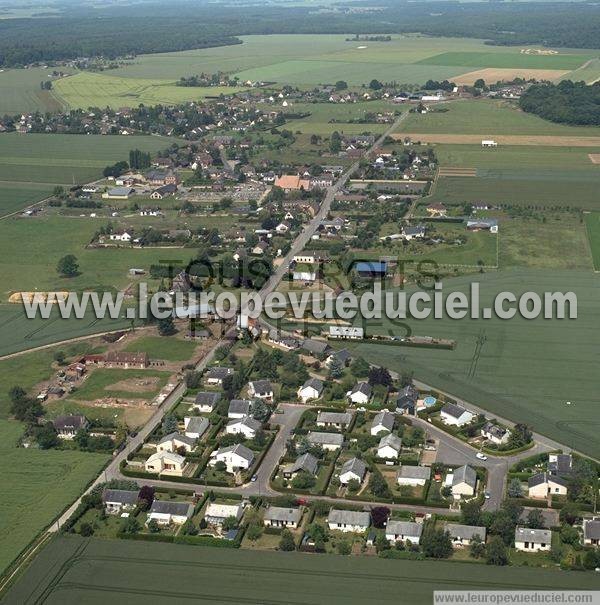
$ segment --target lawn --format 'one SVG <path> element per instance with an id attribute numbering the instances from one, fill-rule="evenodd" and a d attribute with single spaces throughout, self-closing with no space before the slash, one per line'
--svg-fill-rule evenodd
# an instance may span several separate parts
<path id="1" fill-rule="evenodd" d="M 0 420 L 0 449 L 3 461 L 0 477 L 4 491 L 4 496 L 0 505 L 0 531 L 2 535 L 2 545 L 0 549 L 0 570 L 4 570 L 28 543 L 83 491 L 88 482 L 97 476 L 108 457 L 104 455 L 84 453 L 75 451 L 59 451 L 15 448 L 15 444 L 24 427 L 19 423 Z"/>
<path id="2" fill-rule="evenodd" d="M 596 271 L 600 271 L 600 213 L 585 213 L 585 224 L 590 248 L 593 260 L 594 270 Z"/>
<path id="3" fill-rule="evenodd" d="M 75 536 L 61 536 L 46 547 L 6 597 L 6 604 L 32 602 L 42 598 L 49 604 L 93 603 L 105 601 L 108 593 L 113 600 L 140 603 L 148 600 L 178 602 L 195 599 L 213 603 L 224 602 L 246 603 L 340 605 L 370 602 L 377 593 L 377 603 L 397 603 L 402 592 L 410 595 L 410 602 L 419 605 L 431 604 L 433 588 L 443 590 L 505 590 L 594 589 L 598 581 L 592 573 L 560 572 L 553 570 L 519 568 L 510 569 L 472 564 L 429 561 L 384 560 L 373 557 L 310 556 L 302 553 L 275 553 L 253 550 L 240 550 L 96 539 L 85 539 Z"/>
<path id="4" fill-rule="evenodd" d="M 126 351 L 131 351 L 135 352 L 140 351 L 148 353 L 150 359 L 159 359 L 169 361 L 183 361 L 190 360 L 194 355 L 195 350 L 198 346 L 195 342 L 174 337 L 147 336 L 135 340 L 129 343 L 124 349 Z"/>
<path id="5" fill-rule="evenodd" d="M 380 323 L 370 320 L 368 333 L 390 333 L 404 336 L 408 327 L 413 334 L 453 339 L 457 341 L 457 349 L 450 351 L 387 346 L 365 343 L 348 345 L 371 362 L 383 365 L 395 371 L 413 370 L 417 378 L 509 419 L 529 423 L 539 432 L 593 456 L 600 457 L 600 443 L 597 438 L 600 422 L 596 413 L 597 389 L 596 378 L 596 343 L 592 335 L 600 319 L 597 302 L 599 277 L 591 272 L 560 270 L 516 269 L 444 280 L 445 293 L 457 290 L 467 292 L 472 280 L 480 282 L 482 306 L 488 306 L 495 293 L 508 291 L 517 294 L 532 290 L 537 292 L 574 291 L 578 300 L 578 319 L 572 320 L 520 319 L 460 320 L 436 319 L 399 321 L 394 325 L 387 320 Z"/>

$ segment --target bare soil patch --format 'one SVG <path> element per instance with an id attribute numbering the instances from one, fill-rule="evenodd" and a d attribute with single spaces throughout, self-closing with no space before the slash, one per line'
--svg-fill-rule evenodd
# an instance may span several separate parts
<path id="1" fill-rule="evenodd" d="M 538 69 L 508 68 L 487 68 L 468 72 L 452 78 L 456 84 L 473 85 L 477 79 L 482 79 L 487 83 L 494 83 L 500 81 L 511 81 L 517 78 L 543 80 L 557 80 L 568 72 L 568 70 Z"/>
<path id="2" fill-rule="evenodd" d="M 600 146 L 600 136 L 561 136 L 539 135 L 508 135 L 484 134 L 433 134 L 404 133 L 392 135 L 395 140 L 402 140 L 408 136 L 414 141 L 419 141 L 423 143 L 464 144 L 481 144 L 482 140 L 493 138 L 500 145 L 546 146 L 570 147 L 593 147 Z"/>
<path id="3" fill-rule="evenodd" d="M 588 156 L 590 160 L 593 164 L 600 164 L 600 154 L 588 154 Z"/>
<path id="4" fill-rule="evenodd" d="M 440 167 L 439 172 L 439 176 L 452 177 L 476 177 L 477 173 L 475 168 L 444 167 Z"/>
<path id="5" fill-rule="evenodd" d="M 152 392 L 156 391 L 159 385 L 160 381 L 159 377 L 152 376 L 141 378 L 133 378 L 120 381 L 117 382 L 108 386 L 105 390 L 126 392 L 131 393 L 139 393 Z"/>

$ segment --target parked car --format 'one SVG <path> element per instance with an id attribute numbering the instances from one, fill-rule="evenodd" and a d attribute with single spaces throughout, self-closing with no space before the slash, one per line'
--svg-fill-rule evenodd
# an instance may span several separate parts
<path id="1" fill-rule="evenodd" d="M 485 461 L 488 459 L 486 455 L 481 452 L 477 452 L 476 457 L 481 460 Z"/>

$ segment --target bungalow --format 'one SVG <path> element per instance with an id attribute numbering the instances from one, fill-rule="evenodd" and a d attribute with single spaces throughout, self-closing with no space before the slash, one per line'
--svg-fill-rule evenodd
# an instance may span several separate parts
<path id="1" fill-rule="evenodd" d="M 557 475 L 553 476 L 545 472 L 541 472 L 536 474 L 529 478 L 528 483 L 528 496 L 531 498 L 535 498 L 546 499 L 550 494 L 566 495 L 568 491 L 568 484 L 566 480 Z"/>
<path id="2" fill-rule="evenodd" d="M 163 214 L 160 208 L 153 208 L 147 207 L 149 208 L 143 208 L 139 211 L 139 215 L 142 216 L 150 216 L 154 217 L 163 216 Z"/>
<path id="3" fill-rule="evenodd" d="M 398 485 L 415 486 L 424 486 L 426 482 L 430 479 L 431 471 L 430 467 L 407 465 L 402 465 L 398 471 L 396 479 Z"/>
<path id="4" fill-rule="evenodd" d="M 292 277 L 293 281 L 309 283 L 315 282 L 317 279 L 317 273 L 314 271 L 293 271 Z"/>
<path id="5" fill-rule="evenodd" d="M 174 183 L 170 183 L 157 188 L 150 195 L 150 199 L 162 199 L 166 197 L 174 195 L 177 190 L 177 185 Z"/>
<path id="6" fill-rule="evenodd" d="M 249 468 L 254 460 L 254 452 L 242 444 L 237 444 L 232 446 L 221 448 L 213 452 L 208 463 L 210 466 L 214 466 L 219 462 L 224 462 L 228 473 L 234 473 L 240 470 L 244 470 Z"/>
<path id="7" fill-rule="evenodd" d="M 350 352 L 346 349 L 342 349 L 338 351 L 335 351 L 329 355 L 325 361 L 325 365 L 329 367 L 334 360 L 339 361 L 342 366 L 346 366 L 351 362 L 352 356 Z"/>
<path id="8" fill-rule="evenodd" d="M 458 546 L 464 546 L 469 545 L 476 535 L 485 543 L 486 538 L 486 527 L 480 526 L 473 526 L 449 523 L 445 525 L 445 529 L 450 535 L 453 545 Z"/>
<path id="9" fill-rule="evenodd" d="M 416 415 L 416 406 L 419 394 L 417 389 L 411 384 L 402 388 L 399 392 L 396 399 L 396 412 L 401 414 L 412 415 Z"/>
<path id="10" fill-rule="evenodd" d="M 295 255 L 293 258 L 293 261 L 298 264 L 313 264 L 328 260 L 328 255 L 326 251 L 320 250 L 313 250 L 311 251 L 305 251 Z"/>
<path id="11" fill-rule="evenodd" d="M 323 392 L 324 388 L 323 382 L 316 378 L 310 378 L 299 388 L 297 393 L 300 400 L 304 403 L 306 403 L 311 400 L 318 399 Z"/>
<path id="12" fill-rule="evenodd" d="M 177 476 L 183 476 L 186 466 L 185 458 L 177 453 L 162 451 L 151 455 L 145 462 L 145 471 L 149 473 L 161 474 Z"/>
<path id="13" fill-rule="evenodd" d="M 347 396 L 349 401 L 354 404 L 359 405 L 364 405 L 368 403 L 371 397 L 372 393 L 372 389 L 371 385 L 366 382 L 363 381 L 356 383 L 352 390 L 347 392 Z"/>
<path id="14" fill-rule="evenodd" d="M 354 532 L 359 533 L 367 530 L 370 524 L 370 514 L 367 512 L 342 510 L 336 509 L 330 509 L 327 520 L 328 526 L 330 530 L 338 530 L 344 532 Z"/>
<path id="15" fill-rule="evenodd" d="M 286 336 L 281 334 L 281 332 L 275 329 L 269 331 L 268 341 L 269 342 L 287 350 L 294 350 L 300 347 L 300 344 L 298 340 L 292 337 Z"/>
<path id="16" fill-rule="evenodd" d="M 352 414 L 348 412 L 335 412 L 319 411 L 317 416 L 316 423 L 318 427 L 332 428 L 336 428 L 340 430 L 346 429 L 350 424 L 352 420 Z"/>
<path id="17" fill-rule="evenodd" d="M 138 500 L 138 491 L 114 489 L 104 489 L 102 496 L 102 500 L 107 514 L 119 514 L 122 512 L 130 511 L 136 508 Z"/>
<path id="18" fill-rule="evenodd" d="M 264 515 L 264 525 L 270 527 L 276 527 L 296 529 L 302 516 L 302 512 L 300 508 L 289 508 L 273 506 L 269 506 Z"/>
<path id="19" fill-rule="evenodd" d="M 237 418 L 230 421 L 226 426 L 225 432 L 228 434 L 242 434 L 247 439 L 253 439 L 262 426 L 261 422 L 251 417 L 245 417 L 241 418 Z"/>
<path id="20" fill-rule="evenodd" d="M 326 341 L 322 341 L 313 339 L 305 339 L 300 347 L 312 355 L 321 357 L 328 354 L 330 350 L 330 346 Z"/>
<path id="21" fill-rule="evenodd" d="M 269 244 L 265 241 L 260 241 L 252 248 L 251 253 L 255 255 L 263 255 L 268 248 L 269 248 Z"/>
<path id="22" fill-rule="evenodd" d="M 522 551 L 546 551 L 551 549 L 552 533 L 550 530 L 538 529 L 533 529 L 517 527 L 515 530 L 515 549 Z"/>
<path id="23" fill-rule="evenodd" d="M 329 332 L 328 337 L 331 339 L 341 339 L 360 340 L 364 338 L 364 330 L 362 327 L 344 326 L 329 326 Z"/>
<path id="24" fill-rule="evenodd" d="M 123 200 L 128 200 L 131 195 L 135 193 L 135 189 L 128 187 L 116 187 L 110 189 L 102 194 L 102 199 Z"/>
<path id="25" fill-rule="evenodd" d="M 184 436 L 194 439 L 200 439 L 209 428 L 209 422 L 206 417 L 198 416 L 192 417 L 184 417 Z"/>
<path id="26" fill-rule="evenodd" d="M 600 546 L 600 519 L 583 519 L 583 537 L 584 545 L 595 546 Z"/>
<path id="27" fill-rule="evenodd" d="M 202 391 L 197 393 L 193 406 L 197 411 L 206 413 L 210 413 L 214 411 L 221 397 L 221 394 L 217 392 L 208 392 Z"/>
<path id="28" fill-rule="evenodd" d="M 222 386 L 224 379 L 228 376 L 233 375 L 234 371 L 233 368 L 227 367 L 213 367 L 208 370 L 206 377 L 206 384 L 213 385 Z"/>
<path id="29" fill-rule="evenodd" d="M 258 380 L 249 382 L 248 388 L 249 396 L 268 401 L 272 401 L 274 396 L 273 388 L 269 380 Z"/>
<path id="30" fill-rule="evenodd" d="M 467 230 L 472 231 L 479 231 L 486 230 L 492 233 L 498 233 L 498 223 L 497 219 L 474 219 L 467 221 Z"/>
<path id="31" fill-rule="evenodd" d="M 163 437 L 156 446 L 157 452 L 174 452 L 178 453 L 182 448 L 187 454 L 195 448 L 196 440 L 185 435 L 182 435 L 177 432 L 173 432 Z"/>
<path id="32" fill-rule="evenodd" d="M 194 507 L 191 503 L 183 502 L 176 502 L 155 500 L 151 506 L 146 523 L 154 519 L 158 524 L 163 525 L 174 524 L 181 525 L 193 516 Z"/>
<path id="33" fill-rule="evenodd" d="M 415 226 L 405 226 L 402 231 L 402 235 L 403 239 L 407 241 L 411 241 L 414 239 L 421 239 L 425 237 L 426 231 L 426 227 L 419 225 Z"/>
<path id="34" fill-rule="evenodd" d="M 508 440 L 510 437 L 510 431 L 506 428 L 500 426 L 491 422 L 487 422 L 481 429 L 481 435 L 493 443 L 497 445 L 502 445 L 508 442 Z"/>
<path id="35" fill-rule="evenodd" d="M 172 171 L 168 170 L 152 170 L 147 172 L 145 176 L 147 181 L 150 185 L 159 186 L 169 185 L 171 184 L 178 185 L 178 179 L 177 174 Z"/>
<path id="36" fill-rule="evenodd" d="M 238 419 L 243 418 L 250 415 L 251 410 L 252 402 L 251 400 L 243 399 L 232 399 L 230 403 L 228 410 L 228 418 L 233 419 Z"/>
<path id="37" fill-rule="evenodd" d="M 285 479 L 289 479 L 295 477 L 300 472 L 305 472 L 313 476 L 317 475 L 318 469 L 318 462 L 317 458 L 308 452 L 306 452 L 297 458 L 295 462 L 283 468 L 282 473 Z"/>
<path id="38" fill-rule="evenodd" d="M 275 231 L 280 234 L 284 234 L 288 232 L 289 231 L 291 227 L 290 223 L 286 221 L 282 221 L 282 222 L 278 224 L 275 228 Z"/>
<path id="39" fill-rule="evenodd" d="M 133 238 L 133 233 L 125 230 L 121 230 L 109 234 L 109 240 L 111 241 L 130 242 Z"/>
<path id="40" fill-rule="evenodd" d="M 377 457 L 384 459 L 396 459 L 399 457 L 402 442 L 400 437 L 392 433 L 389 433 L 381 438 L 377 448 Z"/>
<path id="41" fill-rule="evenodd" d="M 222 504 L 214 502 L 210 502 L 207 507 L 204 516 L 204 520 L 211 525 L 221 525 L 226 519 L 234 517 L 238 522 L 243 515 L 244 509 L 243 505 L 241 502 L 237 504 Z"/>
<path id="42" fill-rule="evenodd" d="M 429 215 L 433 217 L 441 217 L 447 215 L 447 209 L 443 204 L 439 203 L 432 203 L 427 206 L 426 210 Z"/>
<path id="43" fill-rule="evenodd" d="M 311 187 L 311 184 L 309 180 L 301 178 L 299 175 L 283 175 L 275 179 L 274 186 L 279 187 L 287 193 L 294 191 L 304 190 L 308 191 Z"/>
<path id="44" fill-rule="evenodd" d="M 452 493 L 455 498 L 473 496 L 475 493 L 477 481 L 477 475 L 475 470 L 471 466 L 465 465 L 454 470 L 452 477 L 452 485 L 451 487 Z"/>
<path id="45" fill-rule="evenodd" d="M 383 261 L 360 261 L 355 263 L 354 268 L 360 278 L 371 278 L 373 279 L 386 277 L 387 272 L 387 263 Z"/>
<path id="46" fill-rule="evenodd" d="M 377 413 L 372 422 L 370 429 L 370 433 L 373 437 L 384 431 L 387 432 L 391 432 L 393 429 L 395 421 L 395 417 L 392 413 L 387 410 L 382 410 L 381 412 Z M 367 384 L 365 383 L 358 383 L 361 384 Z"/>
<path id="47" fill-rule="evenodd" d="M 554 476 L 556 475 L 566 477 L 572 474 L 572 456 L 569 454 L 549 454 L 547 467 L 550 474 Z"/>
<path id="48" fill-rule="evenodd" d="M 361 460 L 355 457 L 348 460 L 341 467 L 339 478 L 342 485 L 347 485 L 352 480 L 358 481 L 361 485 L 366 474 L 367 468 L 366 464 Z"/>
<path id="49" fill-rule="evenodd" d="M 423 525 L 419 523 L 413 522 L 394 520 L 390 520 L 387 524 L 385 531 L 386 538 L 391 542 L 405 541 L 409 541 L 413 544 L 419 544 L 421 535 L 423 530 Z"/>
<path id="50" fill-rule="evenodd" d="M 340 449 L 343 443 L 344 439 L 343 435 L 336 433 L 316 432 L 312 431 L 307 434 L 307 440 L 313 445 L 321 446 L 324 450 L 334 451 Z"/>
<path id="51" fill-rule="evenodd" d="M 441 421 L 447 425 L 460 427 L 470 423 L 476 417 L 472 413 L 460 406 L 450 403 L 446 403 L 441 410 Z"/>
<path id="52" fill-rule="evenodd" d="M 67 415 L 65 416 L 57 416 L 52 422 L 59 438 L 69 440 L 73 439 L 80 430 L 86 430 L 89 425 L 87 418 L 82 415 Z"/>

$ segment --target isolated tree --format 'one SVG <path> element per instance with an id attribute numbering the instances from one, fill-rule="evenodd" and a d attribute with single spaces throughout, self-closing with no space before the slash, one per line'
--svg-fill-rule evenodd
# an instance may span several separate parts
<path id="1" fill-rule="evenodd" d="M 161 431 L 163 436 L 170 434 L 178 430 L 178 422 L 177 417 L 172 414 L 167 414 L 163 419 L 161 427 Z"/>
<path id="2" fill-rule="evenodd" d="M 340 80 L 335 83 L 335 89 L 338 91 L 344 90 L 348 88 L 348 85 L 346 81 Z"/>
<path id="3" fill-rule="evenodd" d="M 517 478 L 512 478 L 508 486 L 508 495 L 513 498 L 520 498 L 523 492 L 522 490 L 521 481 Z"/>
<path id="4" fill-rule="evenodd" d="M 339 378 L 343 375 L 344 367 L 340 359 L 334 356 L 331 361 L 329 365 L 329 377 L 333 379 Z"/>
<path id="5" fill-rule="evenodd" d="M 147 486 L 142 486 L 138 494 L 138 498 L 137 505 L 141 511 L 145 511 L 149 510 L 154 500 L 155 491 L 154 487 L 145 485 Z"/>
<path id="6" fill-rule="evenodd" d="M 135 517 L 131 516 L 123 519 L 121 524 L 120 531 L 125 534 L 135 534 L 139 532 L 141 528 L 139 521 Z"/>
<path id="7" fill-rule="evenodd" d="M 470 554 L 473 558 L 478 559 L 482 557 L 485 553 L 485 545 L 481 538 L 478 534 L 475 534 L 471 540 L 469 548 Z"/>
<path id="8" fill-rule="evenodd" d="M 335 131 L 331 134 L 330 139 L 330 152 L 333 153 L 337 154 L 341 149 L 341 137 L 338 131 Z"/>
<path id="9" fill-rule="evenodd" d="M 534 529 L 540 529 L 544 527 L 544 518 L 542 512 L 538 509 L 533 509 L 529 511 L 527 518 L 527 527 Z"/>
<path id="10" fill-rule="evenodd" d="M 378 469 L 374 468 L 370 475 L 368 486 L 371 493 L 375 496 L 381 498 L 391 498 L 392 494 L 388 484 L 382 474 Z"/>
<path id="11" fill-rule="evenodd" d="M 284 529 L 281 534 L 279 545 L 279 550 L 284 551 L 295 551 L 296 547 L 293 535 L 288 529 Z"/>
<path id="12" fill-rule="evenodd" d="M 375 507 L 371 509 L 371 519 L 374 527 L 379 528 L 383 528 L 387 522 L 390 514 L 390 509 L 386 507 Z"/>
<path id="13" fill-rule="evenodd" d="M 337 547 L 337 553 L 341 555 L 347 555 L 351 554 L 351 545 L 348 540 L 344 539 L 343 539 L 338 542 Z"/>
<path id="14" fill-rule="evenodd" d="M 461 507 L 461 519 L 463 524 L 467 525 L 476 526 L 480 525 L 481 519 L 481 508 L 479 504 L 475 501 L 474 501 L 464 503 Z"/>
<path id="15" fill-rule="evenodd" d="M 59 274 L 64 277 L 73 277 L 79 274 L 79 267 L 76 256 L 69 254 L 60 259 L 57 265 L 56 269 Z"/>
<path id="16" fill-rule="evenodd" d="M 293 488 L 300 489 L 308 489 L 314 486 L 316 482 L 316 480 L 314 476 L 308 473 L 301 471 L 293 478 L 291 483 Z"/>
<path id="17" fill-rule="evenodd" d="M 147 527 L 150 533 L 156 533 L 160 532 L 160 528 L 158 523 L 155 519 L 151 519 L 148 523 Z M 183 526 L 182 528 L 181 532 L 182 530 L 183 532 Z"/>
<path id="18" fill-rule="evenodd" d="M 248 525 L 245 536 L 251 541 L 255 541 L 259 539 L 263 533 L 264 527 L 258 523 L 252 523 Z"/>
<path id="19" fill-rule="evenodd" d="M 266 422 L 271 414 L 271 409 L 262 399 L 257 399 L 252 402 L 251 411 L 252 417 L 257 420 L 261 422 Z"/>
<path id="20" fill-rule="evenodd" d="M 79 531 L 80 535 L 84 537 L 89 537 L 93 535 L 94 534 L 94 530 L 91 524 L 87 522 L 83 522 L 80 526 Z"/>
<path id="21" fill-rule="evenodd" d="M 173 318 L 170 316 L 159 320 L 157 325 L 159 334 L 162 336 L 168 336 L 172 335 L 176 333 L 176 329 L 174 323 Z"/>
<path id="22" fill-rule="evenodd" d="M 485 555 L 486 563 L 490 565 L 496 565 L 503 566 L 508 564 L 508 554 L 507 549 L 502 539 L 498 536 L 492 536 L 485 548 Z"/>
<path id="23" fill-rule="evenodd" d="M 60 440 L 54 427 L 49 421 L 38 428 L 35 433 L 35 439 L 40 449 L 50 449 L 59 445 Z"/>
<path id="24" fill-rule="evenodd" d="M 376 79 L 372 79 L 369 84 L 369 88 L 372 90 L 380 90 L 383 86 L 383 84 L 379 81 Z"/>
<path id="25" fill-rule="evenodd" d="M 567 502 L 560 511 L 559 516 L 561 523 L 567 523 L 571 525 L 577 522 L 580 517 L 579 507 L 576 503 L 572 502 Z"/>
<path id="26" fill-rule="evenodd" d="M 452 543 L 449 532 L 442 529 L 428 528 L 424 531 L 420 542 L 424 553 L 426 556 L 434 558 L 447 558 L 452 555 L 453 550 Z"/>
<path id="27" fill-rule="evenodd" d="M 60 365 L 64 365 L 64 364 L 66 360 L 66 355 L 64 351 L 60 350 L 59 350 L 54 353 L 53 357 L 56 362 Z"/>

